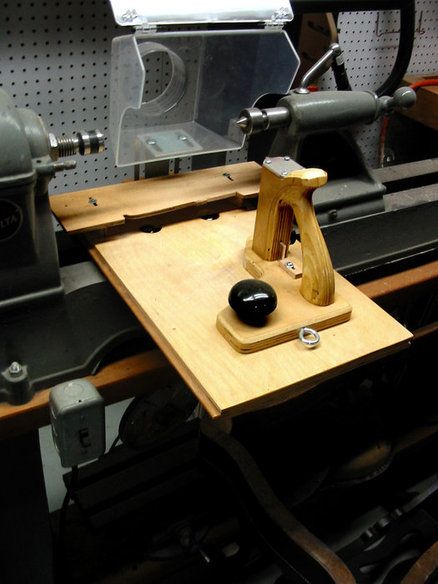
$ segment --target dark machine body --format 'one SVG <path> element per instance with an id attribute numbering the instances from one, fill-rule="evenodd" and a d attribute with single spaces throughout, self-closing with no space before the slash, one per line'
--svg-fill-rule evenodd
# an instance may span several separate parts
<path id="1" fill-rule="evenodd" d="M 58 250 L 48 196 L 48 186 L 55 173 L 75 168 L 75 162 L 71 160 L 63 162 L 58 158 L 80 154 L 96 154 L 103 150 L 103 136 L 97 131 L 79 132 L 72 138 L 60 138 L 48 133 L 41 119 L 30 109 L 17 109 L 7 94 L 0 90 L 1 137 L 0 154 L 0 400 L 17 404 L 28 401 L 36 390 L 70 377 L 91 373 L 104 355 L 116 345 L 134 336 L 144 336 L 136 320 L 106 282 L 102 282 L 78 288 L 65 295 L 58 259 Z"/>

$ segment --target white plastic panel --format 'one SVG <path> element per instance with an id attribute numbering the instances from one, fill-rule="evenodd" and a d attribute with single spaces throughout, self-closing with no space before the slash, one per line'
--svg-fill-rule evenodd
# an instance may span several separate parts
<path id="1" fill-rule="evenodd" d="M 145 0 L 110 0 L 116 22 L 123 26 L 137 26 L 144 25 L 179 24 L 225 22 L 263 22 L 270 21 L 280 23 L 284 23 L 292 19 L 292 12 L 289 1 L 283 0 L 224 0 L 208 2 L 199 2 L 199 0 L 188 0 L 184 3 L 179 0 L 162 0 L 158 2 L 152 2 Z"/>

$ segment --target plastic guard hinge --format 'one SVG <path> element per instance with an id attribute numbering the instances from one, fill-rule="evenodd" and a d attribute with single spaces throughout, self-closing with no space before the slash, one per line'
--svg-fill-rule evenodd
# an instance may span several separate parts
<path id="1" fill-rule="evenodd" d="M 132 25 L 135 29 L 135 30 L 143 33 L 152 32 L 152 33 L 157 31 L 157 25 L 149 23 L 140 16 L 135 9 L 128 9 L 120 16 L 123 25 Z"/>
<path id="2" fill-rule="evenodd" d="M 264 28 L 272 30 L 281 30 L 290 19 L 289 12 L 288 8 L 284 7 L 282 8 L 278 8 L 272 15 L 270 20 L 264 22 Z"/>
<path id="3" fill-rule="evenodd" d="M 156 33 L 158 30 L 158 25 L 154 24 L 143 23 L 143 24 L 135 26 L 135 32 L 143 35 L 146 34 Z"/>
<path id="4" fill-rule="evenodd" d="M 280 23 L 269 21 L 264 23 L 264 29 L 269 30 L 282 30 L 284 25 L 284 23 Z"/>

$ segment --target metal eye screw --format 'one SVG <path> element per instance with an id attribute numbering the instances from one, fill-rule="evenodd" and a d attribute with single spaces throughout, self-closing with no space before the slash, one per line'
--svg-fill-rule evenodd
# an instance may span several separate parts
<path id="1" fill-rule="evenodd" d="M 320 342 L 320 337 L 319 333 L 315 330 L 309 327 L 302 327 L 299 331 L 299 339 L 305 346 L 309 348 L 313 348 L 317 346 Z"/>

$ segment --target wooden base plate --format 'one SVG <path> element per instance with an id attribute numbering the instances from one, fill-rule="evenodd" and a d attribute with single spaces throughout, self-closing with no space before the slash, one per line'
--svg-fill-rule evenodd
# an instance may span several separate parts
<path id="1" fill-rule="evenodd" d="M 297 338 L 301 327 L 310 327 L 316 330 L 322 330 L 349 320 L 352 310 L 351 305 L 338 294 L 336 294 L 334 303 L 328 306 L 317 306 L 306 301 L 300 293 L 302 270 L 302 261 L 301 246 L 298 242 L 289 248 L 288 254 L 283 260 L 275 261 L 266 261 L 260 258 L 252 249 L 252 239 L 248 239 L 245 247 L 243 264 L 249 275 L 269 283 L 276 291 L 278 302 L 276 310 L 269 316 L 263 326 L 258 327 L 249 325 L 241 321 L 229 306 L 222 310 L 218 315 L 216 323 L 217 328 L 233 347 L 241 353 L 250 353 L 265 349 Z"/>
<path id="2" fill-rule="evenodd" d="M 198 219 L 165 227 L 158 233 L 148 234 L 138 231 L 100 241 L 96 240 L 90 250 L 93 257 L 194 393 L 212 416 L 235 415 L 271 405 L 296 397 L 319 383 L 348 370 L 391 353 L 407 345 L 412 335 L 341 276 L 336 275 L 336 290 L 352 307 L 351 319 L 341 324 L 321 331 L 321 344 L 313 350 L 309 350 L 297 339 L 254 353 L 242 354 L 233 349 L 216 328 L 217 314 L 226 306 L 229 289 L 238 281 L 249 276 L 242 264 L 246 240 L 254 230 L 255 212 L 229 211 L 213 221 Z"/>
<path id="3" fill-rule="evenodd" d="M 322 330 L 349 320 L 352 309 L 351 305 L 338 294 L 336 294 L 334 303 L 328 306 L 317 306 L 306 301 L 300 293 L 302 266 L 301 246 L 298 242 L 289 248 L 288 254 L 283 260 L 275 261 L 266 261 L 260 258 L 252 249 L 252 241 L 250 238 L 246 244 L 243 263 L 249 274 L 270 284 L 276 292 L 278 301 L 277 308 L 267 319 L 263 327 L 252 326 L 241 321 L 231 307 L 227 307 L 218 314 L 216 325 L 221 333 L 235 349 L 241 353 L 250 353 L 265 349 L 297 338 L 301 327 L 310 327 L 316 330 Z M 290 270 L 284 267 L 290 264 Z"/>
<path id="4" fill-rule="evenodd" d="M 267 319 L 266 323 L 260 327 L 248 325 L 241 321 L 233 309 L 228 306 L 218 314 L 216 325 L 219 331 L 239 353 L 250 353 L 262 350 L 297 338 L 300 328 L 307 326 L 319 331 L 349 320 L 352 308 L 350 304 L 337 295 L 333 304 L 325 307 L 316 306 L 307 302 L 299 293 L 299 281 L 288 281 L 288 289 L 280 289 L 269 282 L 276 289 L 278 300 L 278 307 Z"/>

